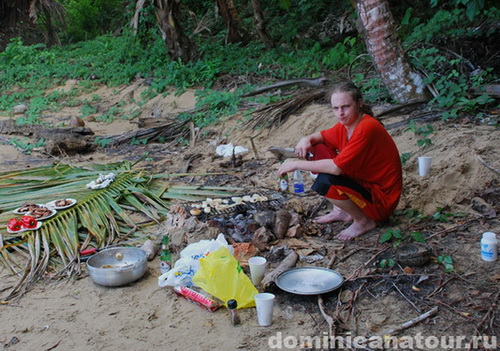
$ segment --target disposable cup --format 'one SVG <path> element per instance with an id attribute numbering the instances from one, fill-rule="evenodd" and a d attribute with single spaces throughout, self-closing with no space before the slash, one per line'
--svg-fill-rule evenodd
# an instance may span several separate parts
<path id="1" fill-rule="evenodd" d="M 420 157 L 418 157 L 419 171 L 419 175 L 422 176 L 427 176 L 429 173 L 431 165 L 432 157 L 422 156 Z"/>
<path id="2" fill-rule="evenodd" d="M 274 303 L 275 295 L 270 293 L 260 293 L 255 295 L 254 300 L 255 298 L 256 307 L 257 311 L 258 323 L 261 326 L 268 326 L 272 324 L 272 319 Z"/>
<path id="3" fill-rule="evenodd" d="M 256 256 L 252 257 L 248 260 L 252 282 L 256 286 L 260 284 L 264 276 L 267 260 L 263 257 L 259 256 Z"/>

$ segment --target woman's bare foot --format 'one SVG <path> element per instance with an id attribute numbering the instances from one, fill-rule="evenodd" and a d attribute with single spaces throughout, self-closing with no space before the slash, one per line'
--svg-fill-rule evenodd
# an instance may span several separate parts
<path id="1" fill-rule="evenodd" d="M 345 222 L 352 221 L 352 217 L 346 212 L 337 207 L 334 207 L 334 208 L 331 212 L 327 214 L 322 216 L 316 217 L 314 221 L 317 223 L 322 224 L 329 223 L 337 221 L 343 221 Z"/>
<path id="2" fill-rule="evenodd" d="M 363 221 L 356 221 L 352 223 L 349 227 L 341 231 L 336 237 L 341 240 L 351 240 L 375 228 L 377 224 L 372 219 L 368 218 Z"/>

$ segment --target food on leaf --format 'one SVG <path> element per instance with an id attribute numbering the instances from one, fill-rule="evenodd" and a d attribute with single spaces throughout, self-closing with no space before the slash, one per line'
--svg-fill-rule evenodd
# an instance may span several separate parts
<path id="1" fill-rule="evenodd" d="M 41 207 L 31 211 L 30 212 L 30 216 L 35 217 L 33 218 L 38 219 L 45 218 L 51 216 L 54 212 L 55 211 L 45 207 Z"/>
<path id="2" fill-rule="evenodd" d="M 43 207 L 41 205 L 32 203 L 23 203 L 19 209 L 17 211 L 20 213 L 26 213 L 34 210 L 38 208 Z"/>
<path id="3" fill-rule="evenodd" d="M 56 207 L 63 207 L 70 206 L 73 202 L 72 200 L 68 199 L 62 199 L 55 201 L 55 203 L 54 203 Z"/>

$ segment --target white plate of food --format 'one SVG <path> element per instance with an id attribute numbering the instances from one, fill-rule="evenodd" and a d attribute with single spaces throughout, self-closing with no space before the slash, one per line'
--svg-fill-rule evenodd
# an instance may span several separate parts
<path id="1" fill-rule="evenodd" d="M 58 210 L 66 209 L 71 207 L 75 205 L 77 202 L 77 200 L 72 198 L 63 198 L 65 199 L 60 199 L 51 201 L 46 204 L 46 207 L 52 208 Z"/>
<path id="2" fill-rule="evenodd" d="M 48 207 L 44 204 L 39 204 L 31 203 L 25 202 L 27 203 L 24 203 L 19 207 L 13 211 L 12 211 L 14 214 L 25 215 L 31 211 L 32 211 L 38 208 L 44 208 Z"/>
<path id="3" fill-rule="evenodd" d="M 42 223 L 40 222 L 38 222 L 36 226 L 36 227 L 31 228 L 21 227 L 23 228 L 17 231 L 13 231 L 8 228 L 7 227 L 7 232 L 11 234 L 20 233 L 28 231 L 32 231 L 37 230 L 42 226 Z"/>
<path id="4" fill-rule="evenodd" d="M 33 217 L 38 221 L 44 220 L 52 217 L 58 212 L 53 208 L 50 208 L 45 206 L 43 207 L 34 209 L 26 214 Z"/>

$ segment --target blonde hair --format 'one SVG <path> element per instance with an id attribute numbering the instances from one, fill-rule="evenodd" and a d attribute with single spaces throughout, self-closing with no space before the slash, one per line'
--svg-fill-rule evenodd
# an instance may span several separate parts
<path id="1" fill-rule="evenodd" d="M 364 102 L 361 91 L 353 82 L 349 81 L 343 81 L 335 84 L 330 87 L 327 93 L 327 97 L 330 98 L 335 93 L 347 93 L 352 97 L 355 102 L 361 101 L 359 108 L 360 112 L 367 114 L 371 116 L 375 116 L 370 106 Z"/>

